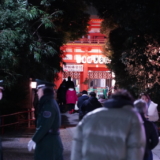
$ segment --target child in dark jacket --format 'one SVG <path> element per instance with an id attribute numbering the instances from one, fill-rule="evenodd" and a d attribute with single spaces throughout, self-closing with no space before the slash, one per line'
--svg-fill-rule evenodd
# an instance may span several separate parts
<path id="1" fill-rule="evenodd" d="M 145 151 L 144 158 L 143 160 L 153 160 L 152 149 L 155 148 L 159 141 L 158 136 L 158 132 L 153 122 L 149 121 L 148 121 L 146 117 L 147 117 L 146 112 L 147 114 L 147 105 L 145 101 L 141 99 L 134 101 L 134 103 L 135 109 L 139 112 L 144 122 L 144 126 L 146 135 L 146 147 Z"/>

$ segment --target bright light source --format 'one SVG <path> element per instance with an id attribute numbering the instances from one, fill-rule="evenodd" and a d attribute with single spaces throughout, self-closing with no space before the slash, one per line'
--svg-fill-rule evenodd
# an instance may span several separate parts
<path id="1" fill-rule="evenodd" d="M 30 85 L 32 89 L 36 89 L 37 85 L 37 82 L 32 81 Z"/>

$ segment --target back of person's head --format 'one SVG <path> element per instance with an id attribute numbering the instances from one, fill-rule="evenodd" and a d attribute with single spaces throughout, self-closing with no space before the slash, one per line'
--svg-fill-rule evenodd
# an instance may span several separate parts
<path id="1" fill-rule="evenodd" d="M 66 80 L 64 79 L 62 82 L 62 84 L 66 84 Z"/>
<path id="2" fill-rule="evenodd" d="M 127 90 L 123 89 L 118 89 L 116 92 L 111 95 L 111 98 L 116 99 L 120 99 L 133 102 L 134 100 L 132 96 Z"/>
<path id="3" fill-rule="evenodd" d="M 68 77 L 68 81 L 71 81 L 71 77 L 69 75 Z"/>
<path id="4" fill-rule="evenodd" d="M 90 92 L 89 96 L 90 95 L 92 97 L 96 97 L 96 93 L 94 92 Z"/>
<path id="5" fill-rule="evenodd" d="M 105 99 L 105 96 L 102 94 L 101 94 L 97 96 L 101 99 Z"/>
<path id="6" fill-rule="evenodd" d="M 52 87 L 44 87 L 43 90 L 43 94 L 46 95 L 54 95 L 54 91 Z"/>
<path id="7" fill-rule="evenodd" d="M 61 84 L 60 87 L 66 86 L 66 80 L 64 79 Z"/>
<path id="8" fill-rule="evenodd" d="M 139 99 L 135 101 L 134 100 L 134 105 L 136 110 L 141 114 L 145 115 L 147 112 L 147 104 L 144 100 L 140 99 Z"/>
<path id="9" fill-rule="evenodd" d="M 139 96 L 139 98 L 143 98 L 141 97 L 144 96 L 149 100 L 150 100 L 150 96 L 146 93 L 141 93 Z"/>
<path id="10" fill-rule="evenodd" d="M 87 94 L 89 93 L 85 90 L 84 90 L 81 92 L 83 96 L 83 94 Z"/>

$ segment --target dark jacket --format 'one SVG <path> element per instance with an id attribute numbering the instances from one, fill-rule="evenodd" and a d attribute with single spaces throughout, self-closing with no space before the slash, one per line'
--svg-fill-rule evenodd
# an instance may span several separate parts
<path id="1" fill-rule="evenodd" d="M 89 99 L 89 96 L 87 95 L 83 95 L 78 98 L 78 102 L 77 105 L 79 109 L 80 109 L 82 105 L 85 100 Z"/>
<path id="2" fill-rule="evenodd" d="M 119 100 L 114 103 L 114 101 L 112 101 L 113 106 L 106 101 L 106 107 L 102 107 L 95 110 L 87 114 L 77 126 L 74 132 L 71 153 L 71 160 L 129 160 L 143 160 L 145 145 L 146 138 L 142 120 L 139 114 L 136 113 L 133 109 L 133 104 L 131 105 L 123 102 L 123 100 Z M 126 104 L 123 107 L 122 104 Z M 108 105 L 111 108 L 107 108 Z"/>
<path id="3" fill-rule="evenodd" d="M 90 98 L 89 97 L 88 95 L 82 95 L 82 96 L 78 98 L 78 102 L 77 105 L 79 109 L 79 119 L 80 121 L 83 117 L 83 112 L 81 111 L 81 107 L 84 101 Z"/>
<path id="4" fill-rule="evenodd" d="M 63 148 L 60 136 L 59 135 L 59 130 L 61 123 L 61 118 L 59 108 L 56 102 L 53 98 L 53 95 L 46 95 L 42 97 L 41 98 L 39 104 L 39 112 L 37 120 L 37 126 L 36 131 L 32 139 L 36 143 L 35 156 L 34 160 L 58 160 L 63 160 L 63 154 L 62 156 L 63 150 Z"/>
<path id="5" fill-rule="evenodd" d="M 66 82 L 66 86 L 67 90 L 72 86 L 75 90 L 75 85 L 73 81 L 69 80 L 67 81 Z"/>
<path id="6" fill-rule="evenodd" d="M 144 116 L 142 116 L 144 122 L 144 126 L 146 135 L 146 147 L 145 151 L 144 160 L 148 159 L 149 155 L 150 155 L 150 151 L 156 147 L 156 146 L 159 142 L 158 136 L 158 132 L 154 124 L 154 123 L 151 122 L 144 118 Z"/>
<path id="7" fill-rule="evenodd" d="M 89 99 L 85 100 L 82 105 L 81 107 L 81 111 L 82 111 L 84 117 L 88 112 L 95 110 L 94 109 L 100 108 L 98 107 L 102 107 L 101 103 L 99 102 L 97 98 L 93 97 L 89 97 Z"/>
<path id="8" fill-rule="evenodd" d="M 65 85 L 62 85 L 58 88 L 57 93 L 57 97 L 58 103 L 64 103 L 65 105 L 66 101 L 66 95 L 67 89 Z"/>

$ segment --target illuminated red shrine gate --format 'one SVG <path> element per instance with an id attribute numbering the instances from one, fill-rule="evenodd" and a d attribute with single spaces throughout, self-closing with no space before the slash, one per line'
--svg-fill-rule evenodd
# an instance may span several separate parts
<path id="1" fill-rule="evenodd" d="M 66 64 L 63 68 L 64 72 L 59 74 L 60 79 L 56 82 L 56 84 L 57 88 L 58 88 L 64 78 L 71 76 L 76 86 L 77 93 L 78 92 L 83 90 L 87 90 L 91 88 L 104 88 L 107 86 L 112 87 L 114 84 L 113 74 L 111 72 L 106 66 L 106 63 L 110 63 L 109 59 L 103 55 L 103 47 L 105 40 L 106 37 L 102 34 L 100 32 L 100 26 L 101 20 L 99 19 L 91 19 L 88 37 L 83 37 L 80 39 L 76 41 L 67 43 L 66 45 L 61 48 L 65 54 L 65 56 L 64 60 Z"/>

